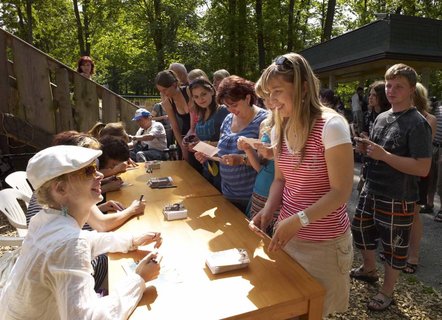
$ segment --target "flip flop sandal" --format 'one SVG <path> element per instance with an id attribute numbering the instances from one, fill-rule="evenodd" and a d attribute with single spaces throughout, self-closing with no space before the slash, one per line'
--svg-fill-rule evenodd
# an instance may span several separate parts
<path id="1" fill-rule="evenodd" d="M 440 211 L 435 215 L 434 220 L 436 222 L 442 222 L 442 211 Z"/>
<path id="2" fill-rule="evenodd" d="M 378 276 L 375 270 L 369 272 L 365 272 L 363 269 L 363 266 L 360 266 L 360 267 L 352 269 L 350 272 L 350 277 L 357 280 L 363 281 L 369 283 L 373 283 L 378 281 Z"/>
<path id="3" fill-rule="evenodd" d="M 380 292 L 375 296 L 368 302 L 367 307 L 369 310 L 376 311 L 383 311 L 390 307 L 390 305 L 394 304 L 394 301 L 392 297 L 387 296 L 381 292 Z"/>
<path id="4" fill-rule="evenodd" d="M 414 274 L 416 273 L 418 268 L 418 264 L 407 263 L 406 267 L 403 269 L 402 270 L 403 273 L 408 274 Z"/>

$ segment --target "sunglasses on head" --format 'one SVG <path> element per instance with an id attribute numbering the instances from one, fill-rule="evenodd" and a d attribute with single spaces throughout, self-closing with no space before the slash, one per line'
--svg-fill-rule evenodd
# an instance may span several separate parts
<path id="1" fill-rule="evenodd" d="M 274 61 L 276 66 L 282 66 L 283 68 L 288 70 L 293 69 L 293 64 L 289 59 L 284 56 L 278 56 Z"/>

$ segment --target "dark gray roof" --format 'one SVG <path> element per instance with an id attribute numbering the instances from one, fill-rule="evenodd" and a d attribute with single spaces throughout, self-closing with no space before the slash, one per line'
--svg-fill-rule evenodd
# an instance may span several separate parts
<path id="1" fill-rule="evenodd" d="M 438 68 L 442 69 L 442 21 L 438 20 L 392 14 L 390 14 L 381 19 L 300 52 L 309 62 L 314 70 L 321 79 L 331 73 L 338 75 L 350 72 L 362 73 L 380 70 L 385 71 L 385 65 L 392 64 L 400 61 L 408 64 L 418 69 L 425 67 Z"/>

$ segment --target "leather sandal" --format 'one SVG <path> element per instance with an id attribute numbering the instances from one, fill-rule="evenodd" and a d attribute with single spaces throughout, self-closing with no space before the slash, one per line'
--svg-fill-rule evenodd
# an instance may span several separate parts
<path id="1" fill-rule="evenodd" d="M 408 274 L 414 274 L 416 273 L 418 268 L 418 264 L 408 263 L 407 261 L 407 264 L 405 268 L 403 269 L 402 270 L 403 273 Z"/>
<path id="2" fill-rule="evenodd" d="M 360 266 L 360 267 L 352 269 L 350 272 L 350 277 L 357 280 L 363 281 L 369 283 L 373 283 L 378 281 L 378 277 L 376 269 L 368 272 L 364 271 L 364 270 L 363 266 Z"/>
<path id="3" fill-rule="evenodd" d="M 390 307 L 390 305 L 394 304 L 394 302 L 393 298 L 388 296 L 381 292 L 378 292 L 378 294 L 371 298 L 372 299 L 368 302 L 367 307 L 369 310 L 376 311 L 383 311 Z"/>

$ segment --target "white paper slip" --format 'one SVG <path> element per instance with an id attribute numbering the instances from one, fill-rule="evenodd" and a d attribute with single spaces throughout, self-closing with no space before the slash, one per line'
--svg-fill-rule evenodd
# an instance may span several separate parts
<path id="1" fill-rule="evenodd" d="M 260 139 L 244 137 L 245 136 L 241 136 L 238 140 L 240 140 L 245 142 L 251 146 L 251 147 L 255 149 L 258 147 L 254 145 L 256 144 L 260 144 L 259 145 L 263 144 Z"/>
<path id="2" fill-rule="evenodd" d="M 219 151 L 219 149 L 218 148 L 204 142 L 200 141 L 193 147 L 194 150 L 198 152 L 201 152 L 210 157 L 214 157 Z"/>

